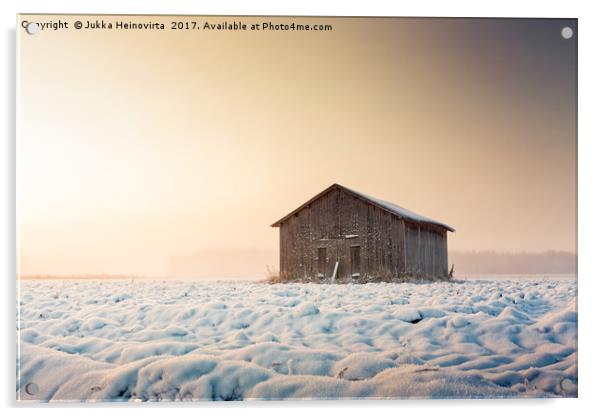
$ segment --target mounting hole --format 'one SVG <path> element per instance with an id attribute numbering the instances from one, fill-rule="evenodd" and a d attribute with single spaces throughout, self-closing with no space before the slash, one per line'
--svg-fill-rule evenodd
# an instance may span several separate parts
<path id="1" fill-rule="evenodd" d="M 39 392 L 39 388 L 37 384 L 35 383 L 28 383 L 25 387 L 25 392 L 29 395 L 35 395 Z"/>
<path id="2" fill-rule="evenodd" d="M 561 36 L 565 39 L 570 39 L 572 38 L 574 33 L 572 28 L 567 26 L 567 27 L 562 28 L 561 32 Z"/>
<path id="3" fill-rule="evenodd" d="M 32 35 L 36 34 L 39 30 L 39 25 L 35 22 L 28 22 L 25 28 L 27 33 L 31 35 Z"/>
<path id="4" fill-rule="evenodd" d="M 569 379 L 567 378 L 566 378 L 561 380 L 560 384 L 560 388 L 564 391 L 568 393 L 572 393 L 577 391 L 577 385 Z"/>

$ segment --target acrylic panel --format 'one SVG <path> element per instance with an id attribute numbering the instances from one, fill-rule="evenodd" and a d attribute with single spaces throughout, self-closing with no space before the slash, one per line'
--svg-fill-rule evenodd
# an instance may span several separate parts
<path id="1" fill-rule="evenodd" d="M 29 15 L 17 16 L 17 400 L 30 402 L 112 402 L 248 400 L 543 398 L 577 396 L 577 19 L 110 15 Z"/>

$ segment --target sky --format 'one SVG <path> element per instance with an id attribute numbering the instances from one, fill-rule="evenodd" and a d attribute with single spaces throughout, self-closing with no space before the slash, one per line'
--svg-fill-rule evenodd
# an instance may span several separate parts
<path id="1" fill-rule="evenodd" d="M 577 22 L 573 19 L 267 18 L 104 16 L 105 22 L 164 22 L 167 30 L 75 30 L 73 22 L 98 19 L 92 16 L 23 16 L 21 21 L 69 21 L 70 29 L 41 31 L 32 36 L 18 29 L 17 166 L 18 267 L 21 275 L 131 274 L 135 275 L 222 278 L 260 278 L 278 263 L 278 229 L 268 226 L 334 182 L 391 202 L 455 227 L 448 239 L 450 251 L 539 252 L 553 250 L 576 252 L 577 157 L 576 94 Z M 173 20 L 217 23 L 227 21 L 320 24 L 332 24 L 333 31 L 244 31 L 170 30 Z M 570 39 L 562 38 L 561 29 L 568 26 L 576 34 Z"/>

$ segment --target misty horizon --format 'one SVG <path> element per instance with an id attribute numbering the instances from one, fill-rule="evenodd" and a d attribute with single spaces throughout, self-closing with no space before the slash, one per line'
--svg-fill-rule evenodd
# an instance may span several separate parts
<path id="1" fill-rule="evenodd" d="M 489 250 L 470 250 L 464 251 L 450 250 L 449 255 L 449 268 L 454 267 L 454 276 L 475 275 L 508 275 L 577 274 L 577 253 L 566 251 L 549 250 L 538 252 L 501 252 Z M 227 265 L 214 262 L 207 264 L 208 268 L 203 271 L 202 264 L 199 264 L 199 273 L 188 275 L 181 274 L 167 275 L 148 275 L 128 273 L 116 273 L 96 272 L 73 274 L 55 274 L 49 273 L 25 274 L 19 277 L 26 279 L 124 279 L 181 279 L 218 280 L 264 280 L 270 270 L 277 270 L 276 266 L 264 264 L 265 271 L 263 275 L 252 273 L 241 275 L 228 270 Z M 207 258 L 215 256 L 217 250 L 212 250 L 200 258 Z M 250 251 L 244 256 L 248 259 L 253 253 Z M 222 270 L 221 275 L 217 272 L 210 270 Z M 237 253 L 242 254 L 241 249 Z"/>

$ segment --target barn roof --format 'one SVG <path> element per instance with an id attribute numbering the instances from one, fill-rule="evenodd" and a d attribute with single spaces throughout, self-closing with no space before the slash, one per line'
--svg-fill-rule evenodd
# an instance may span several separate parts
<path id="1" fill-rule="evenodd" d="M 440 226 L 450 231 L 454 232 L 455 230 L 451 227 L 441 222 L 437 221 L 431 219 L 413 212 L 393 203 L 372 197 L 335 183 L 309 200 L 270 226 L 274 227 L 278 227 L 284 222 L 292 216 L 311 204 L 313 202 L 332 190 L 336 188 L 340 189 L 368 203 L 393 214 L 400 218 L 409 220 L 415 222 L 435 225 Z"/>

